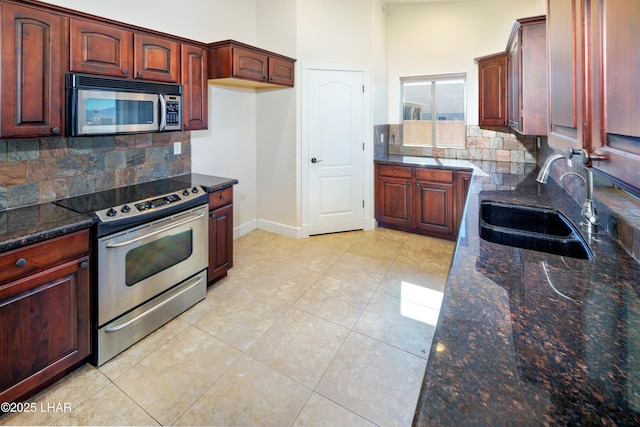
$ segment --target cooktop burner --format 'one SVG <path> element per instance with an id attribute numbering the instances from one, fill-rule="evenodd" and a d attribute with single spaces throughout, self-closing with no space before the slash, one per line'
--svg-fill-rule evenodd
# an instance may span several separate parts
<path id="1" fill-rule="evenodd" d="M 186 181 L 178 177 L 138 184 L 65 199 L 53 203 L 79 213 L 97 218 L 99 234 L 103 235 L 159 218 L 185 209 L 207 203 L 207 193 L 199 186 L 193 186 L 190 181 Z"/>

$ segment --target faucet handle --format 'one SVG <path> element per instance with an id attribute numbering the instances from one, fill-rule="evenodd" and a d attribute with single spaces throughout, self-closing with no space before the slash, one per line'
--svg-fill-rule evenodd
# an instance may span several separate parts
<path id="1" fill-rule="evenodd" d="M 582 148 L 578 149 L 571 147 L 569 147 L 568 154 L 568 158 L 571 159 L 575 155 L 580 155 L 580 160 L 583 165 L 587 165 L 593 161 L 598 161 L 607 160 L 607 156 L 602 154 L 593 153 L 589 153 L 586 149 Z"/>

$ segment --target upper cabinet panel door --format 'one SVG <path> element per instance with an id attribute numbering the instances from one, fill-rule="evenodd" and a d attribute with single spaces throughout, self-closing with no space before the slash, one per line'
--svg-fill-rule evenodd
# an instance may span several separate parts
<path id="1" fill-rule="evenodd" d="M 208 100 L 207 67 L 207 50 L 196 46 L 186 45 L 182 45 L 182 62 L 181 67 L 183 90 L 183 111 L 184 129 L 188 130 L 207 129 L 208 121 Z"/>
<path id="2" fill-rule="evenodd" d="M 259 81 L 266 81 L 268 77 L 268 55 L 254 51 L 237 47 L 233 47 L 233 77 L 246 78 Z"/>
<path id="3" fill-rule="evenodd" d="M 134 34 L 135 68 L 135 78 L 173 83 L 178 83 L 180 76 L 180 43 L 164 38 L 141 34 Z"/>
<path id="4" fill-rule="evenodd" d="M 564 153 L 568 152 L 569 147 L 582 148 L 584 134 L 583 124 L 583 85 L 586 81 L 583 77 L 582 54 L 583 39 L 582 34 L 584 9 L 582 0 L 549 0 L 547 5 L 549 48 L 549 87 L 550 91 L 549 100 L 549 127 L 548 142 L 550 146 Z"/>
<path id="5" fill-rule="evenodd" d="M 92 22 L 75 19 L 71 19 L 70 24 L 70 71 L 75 72 L 97 74 L 116 77 L 129 77 L 132 72 L 132 33 L 119 28 Z"/>
<path id="6" fill-rule="evenodd" d="M 507 69 L 508 53 L 502 53 L 481 58 L 475 58 L 478 65 L 479 81 L 479 126 L 507 126 Z"/>
<path id="7" fill-rule="evenodd" d="M 62 133 L 63 84 L 62 58 L 63 38 L 63 18 L 58 15 L 25 7 L 2 4 L 2 42 L 3 50 L 1 66 L 1 87 L 3 99 L 1 117 L 1 137 L 23 136 L 58 135 Z"/>
<path id="8" fill-rule="evenodd" d="M 601 35 L 600 45 L 602 72 L 601 102 L 599 108 L 604 112 L 600 135 L 594 135 L 594 143 L 592 147 L 586 147 L 592 151 L 601 151 L 608 159 L 594 163 L 594 167 L 603 171 L 613 177 L 631 185 L 640 193 L 640 121 L 638 117 L 640 110 L 640 52 L 637 45 L 640 22 L 640 1 L 623 1 L 599 0 L 596 22 L 601 26 L 600 30 L 593 33 Z"/>
<path id="9" fill-rule="evenodd" d="M 294 63 L 289 60 L 284 60 L 279 58 L 269 57 L 269 82 L 275 84 L 279 84 L 285 86 L 294 86 Z"/>

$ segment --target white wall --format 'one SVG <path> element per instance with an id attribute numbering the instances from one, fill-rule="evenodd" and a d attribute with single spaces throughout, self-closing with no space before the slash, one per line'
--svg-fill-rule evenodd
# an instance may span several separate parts
<path id="1" fill-rule="evenodd" d="M 256 139 L 257 165 L 257 227 L 291 236 L 296 236 L 300 221 L 300 197 L 299 148 L 297 140 L 297 93 L 295 88 L 260 90 L 256 91 L 257 112 L 256 121 L 257 134 Z M 259 47 L 297 59 L 297 29 L 296 24 L 297 6 L 295 0 L 258 0 L 256 13 Z M 299 85 L 299 72 L 296 71 L 296 86 Z M 296 68 L 300 67 L 297 61 Z"/>
<path id="2" fill-rule="evenodd" d="M 388 105 L 389 123 L 400 123 L 400 77 L 463 72 L 467 74 L 467 124 L 478 124 L 478 83 L 477 66 L 474 62 L 474 58 L 505 50 L 514 19 L 544 14 L 546 10 L 544 0 L 465 0 L 456 2 L 441 2 L 417 4 L 391 4 L 387 6 L 388 32 L 388 81 L 389 101 Z"/>

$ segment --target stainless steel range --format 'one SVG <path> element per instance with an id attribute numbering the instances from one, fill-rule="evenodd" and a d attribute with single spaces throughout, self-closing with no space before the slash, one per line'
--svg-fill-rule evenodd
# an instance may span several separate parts
<path id="1" fill-rule="evenodd" d="M 96 217 L 96 238 L 95 251 L 97 292 L 95 330 L 95 344 L 96 364 L 99 366 L 205 297 L 206 293 L 206 269 L 208 261 L 208 221 L 207 194 L 201 188 L 176 179 L 168 179 L 62 200 L 55 203 L 72 210 Z"/>

